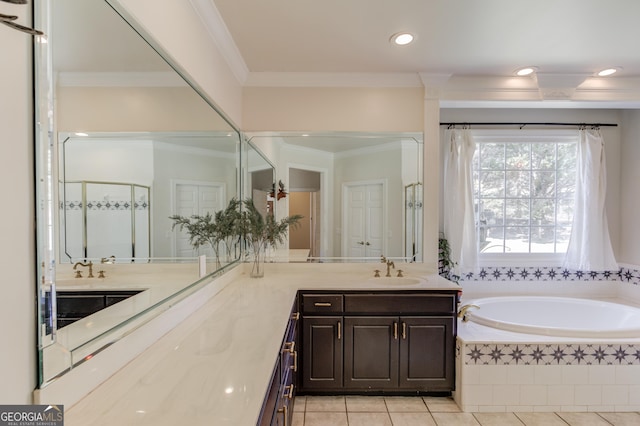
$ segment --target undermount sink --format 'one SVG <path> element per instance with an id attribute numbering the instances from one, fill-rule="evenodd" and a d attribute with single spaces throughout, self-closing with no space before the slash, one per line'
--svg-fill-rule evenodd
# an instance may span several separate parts
<path id="1" fill-rule="evenodd" d="M 378 278 L 372 278 L 372 280 L 381 284 L 396 285 L 415 285 L 419 284 L 423 282 L 422 280 L 416 278 L 404 277 L 380 277 Z"/>

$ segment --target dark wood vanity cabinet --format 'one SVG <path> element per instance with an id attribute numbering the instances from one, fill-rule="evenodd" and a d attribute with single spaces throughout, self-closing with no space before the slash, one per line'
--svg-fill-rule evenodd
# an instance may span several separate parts
<path id="1" fill-rule="evenodd" d="M 368 392 L 392 393 L 447 392 L 454 390 L 454 375 L 457 292 L 350 292 L 340 293 L 302 292 L 301 297 L 302 325 L 301 329 L 302 351 L 302 377 L 300 390 L 305 393 Z"/>
<path id="2" fill-rule="evenodd" d="M 297 297 L 291 310 L 290 317 L 275 365 L 257 424 L 261 426 L 283 426 L 291 424 L 296 391 L 298 387 L 298 369 L 299 361 L 298 357 L 299 349 L 297 344 L 298 340 L 298 326 L 300 315 L 298 309 Z"/>

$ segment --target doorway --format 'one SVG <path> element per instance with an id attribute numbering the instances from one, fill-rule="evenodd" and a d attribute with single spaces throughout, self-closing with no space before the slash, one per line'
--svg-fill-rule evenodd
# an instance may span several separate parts
<path id="1" fill-rule="evenodd" d="M 204 216 L 208 213 L 214 215 L 216 211 L 222 210 L 226 207 L 225 188 L 225 183 L 205 182 L 182 182 L 175 181 L 172 187 L 173 191 L 173 208 L 174 214 L 189 218 L 194 215 Z M 195 257 L 201 255 L 213 256 L 213 250 L 209 247 L 200 247 L 197 251 L 193 248 L 189 240 L 189 236 L 186 230 L 180 230 L 175 227 L 174 232 L 173 257 Z"/>
<path id="2" fill-rule="evenodd" d="M 386 248 L 386 181 L 373 181 L 344 183 L 343 188 L 343 206 L 342 221 L 343 225 L 342 242 L 342 250 L 343 256 L 361 258 L 380 258 Z"/>
<path id="3" fill-rule="evenodd" d="M 289 171 L 289 215 L 299 214 L 303 216 L 297 227 L 291 227 L 289 231 L 289 249 L 309 249 L 309 257 L 319 257 L 321 240 L 320 236 L 321 228 L 320 222 L 321 202 L 321 172 L 290 168 Z"/>

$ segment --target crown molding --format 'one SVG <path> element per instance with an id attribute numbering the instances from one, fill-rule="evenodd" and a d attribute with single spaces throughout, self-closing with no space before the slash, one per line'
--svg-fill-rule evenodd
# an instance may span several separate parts
<path id="1" fill-rule="evenodd" d="M 251 72 L 244 84 L 245 87 L 391 87 L 406 88 L 423 87 L 420 77 L 418 73 L 333 73 L 311 72 Z"/>
<path id="2" fill-rule="evenodd" d="M 192 6 L 202 21 L 212 40 L 220 50 L 228 65 L 238 82 L 242 85 L 245 83 L 249 75 L 249 70 L 227 27 L 213 1 L 214 0 L 189 0 Z"/>

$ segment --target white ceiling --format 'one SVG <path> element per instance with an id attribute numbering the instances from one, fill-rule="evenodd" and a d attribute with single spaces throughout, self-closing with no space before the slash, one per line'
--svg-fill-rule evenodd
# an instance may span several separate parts
<path id="1" fill-rule="evenodd" d="M 563 107 L 640 108 L 640 26 L 637 22 L 640 12 L 639 0 L 396 0 L 189 0 L 190 5 L 199 13 L 241 84 L 248 86 L 426 86 L 443 106 L 481 106 L 484 101 L 500 106 Z M 56 0 L 54 34 L 58 46 L 66 46 L 54 52 L 57 72 L 76 72 L 163 71 L 169 68 L 110 8 L 104 0 Z M 389 41 L 390 35 L 400 31 L 411 31 L 417 38 L 409 46 L 394 46 Z M 525 65 L 535 65 L 540 69 L 535 77 L 513 77 L 514 70 Z M 623 68 L 618 74 L 609 78 L 594 77 L 595 71 L 611 66 Z"/>
<path id="2" fill-rule="evenodd" d="M 312 80 L 301 76 L 313 75 L 316 82 L 322 74 L 336 82 L 336 73 L 352 80 L 354 72 L 361 80 L 386 74 L 385 81 L 391 81 L 391 72 L 401 84 L 423 83 L 427 86 L 472 86 L 492 90 L 517 90 L 521 92 L 514 100 L 569 99 L 587 101 L 640 101 L 640 50 L 637 45 L 640 35 L 640 0 L 540 0 L 532 1 L 486 0 L 279 0 L 191 0 L 196 8 L 205 1 L 213 2 L 249 71 L 246 85 L 270 85 L 303 84 Z M 417 37 L 410 46 L 394 46 L 389 41 L 390 35 L 400 31 L 410 31 Z M 513 79 L 515 69 L 527 65 L 539 66 L 538 77 Z M 607 80 L 592 77 L 599 69 L 613 66 L 622 68 L 621 72 Z"/>

